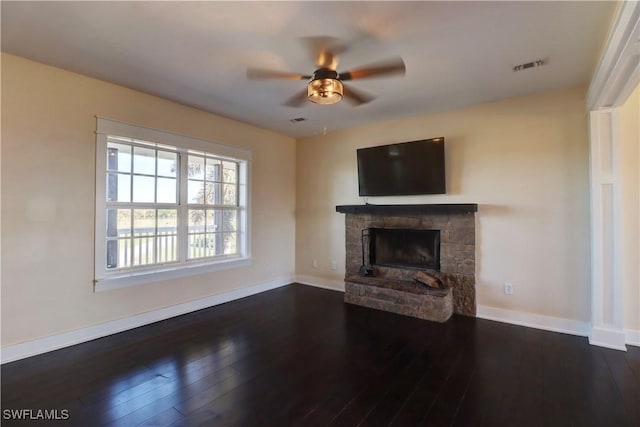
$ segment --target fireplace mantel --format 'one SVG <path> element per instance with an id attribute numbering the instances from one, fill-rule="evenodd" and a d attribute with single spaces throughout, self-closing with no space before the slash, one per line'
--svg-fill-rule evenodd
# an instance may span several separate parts
<path id="1" fill-rule="evenodd" d="M 393 205 L 386 205 L 366 204 L 364 205 L 342 205 L 336 206 L 336 212 L 348 214 L 437 214 L 442 213 L 446 214 L 455 213 L 468 213 L 477 212 L 478 204 L 415 204 Z"/>

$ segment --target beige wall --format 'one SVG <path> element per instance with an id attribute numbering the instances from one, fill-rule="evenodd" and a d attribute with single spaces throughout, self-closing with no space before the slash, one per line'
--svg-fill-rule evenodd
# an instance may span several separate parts
<path id="1" fill-rule="evenodd" d="M 280 278 L 292 277 L 294 273 L 340 282 L 344 274 L 344 216 L 335 212 L 335 205 L 364 203 L 357 193 L 356 148 L 440 136 L 447 138 L 447 195 L 368 199 L 370 203 L 477 203 L 477 254 L 478 304 L 585 321 L 589 319 L 589 269 L 588 152 L 583 87 L 491 103 L 465 109 L 386 122 L 299 140 L 297 146 L 293 139 L 138 92 L 10 55 L 2 54 L 2 347 L 80 328 Z M 92 292 L 93 266 L 95 114 L 253 150 L 252 175 L 252 266 L 100 293 Z M 640 330 L 638 282 L 638 239 L 640 224 L 639 146 L 626 143 L 623 168 L 625 200 L 637 200 L 624 213 L 629 258 L 625 272 L 625 327 Z M 638 89 L 621 110 L 624 141 L 638 141 Z M 503 282 L 512 281 L 515 295 L 503 295 Z M 337 270 L 330 269 L 332 260 L 337 261 Z"/>
<path id="2" fill-rule="evenodd" d="M 85 327 L 192 300 L 293 275 L 295 251 L 295 140 L 283 136 L 152 96 L 3 53 L 2 58 L 2 311 L 2 347 L 54 334 Z M 97 115 L 250 149 L 253 153 L 251 199 L 251 237 L 253 261 L 251 266 L 99 293 L 93 293 L 95 119 Z"/>
<path id="3" fill-rule="evenodd" d="M 640 171 L 640 87 L 637 87 L 624 105 L 620 108 L 621 140 L 621 157 L 622 197 L 623 247 L 624 253 L 622 278 L 624 283 L 624 327 L 628 329 L 640 330 Z"/>
<path id="4" fill-rule="evenodd" d="M 364 203 L 358 196 L 356 157 L 356 148 L 442 136 L 446 138 L 447 195 L 375 198 L 369 198 L 369 203 L 478 203 L 477 224 L 477 286 L 478 304 L 583 321 L 590 319 L 589 226 L 589 192 L 587 118 L 584 105 L 585 87 L 579 87 L 481 105 L 460 110 L 381 123 L 300 140 L 297 147 L 296 246 L 296 270 L 298 274 L 339 282 L 344 276 L 344 216 L 335 212 L 335 205 Z M 509 297 L 502 292 L 505 280 L 513 283 L 515 293 Z M 330 269 L 332 259 L 338 261 L 338 270 Z M 318 269 L 311 266 L 314 259 L 319 261 Z"/>

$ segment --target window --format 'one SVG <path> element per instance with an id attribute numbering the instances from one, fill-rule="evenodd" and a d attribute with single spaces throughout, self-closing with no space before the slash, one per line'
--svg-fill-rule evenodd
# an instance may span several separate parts
<path id="1" fill-rule="evenodd" d="M 187 255 L 189 259 L 194 259 L 219 255 L 230 255 L 237 252 L 237 225 L 238 211 L 237 176 L 239 168 L 236 162 L 223 160 L 206 154 L 199 155 L 188 154 L 188 222 L 189 250 Z"/>
<path id="2" fill-rule="evenodd" d="M 249 257 L 247 233 L 248 217 L 247 187 L 249 151 L 105 119 L 98 118 L 96 180 L 96 290 L 126 286 L 155 279 L 161 279 L 246 264 Z"/>

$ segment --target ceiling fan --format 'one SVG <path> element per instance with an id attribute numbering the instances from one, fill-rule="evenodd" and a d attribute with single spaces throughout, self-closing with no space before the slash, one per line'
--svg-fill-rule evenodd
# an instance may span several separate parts
<path id="1" fill-rule="evenodd" d="M 309 46 L 314 50 L 313 54 L 315 63 L 318 68 L 310 75 L 299 74 L 291 72 L 254 68 L 247 68 L 247 77 L 254 80 L 265 79 L 277 79 L 308 80 L 307 88 L 288 99 L 283 105 L 294 107 L 301 107 L 307 100 L 319 104 L 335 104 L 344 98 L 356 105 L 364 104 L 374 100 L 374 96 L 345 85 L 343 82 L 368 78 L 387 76 L 397 74 L 405 75 L 405 65 L 403 60 L 399 57 L 342 72 L 337 72 L 338 56 L 346 49 L 342 45 L 335 43 L 335 39 L 323 37 L 314 37 L 307 40 Z M 326 43 L 330 40 L 334 43 Z"/>

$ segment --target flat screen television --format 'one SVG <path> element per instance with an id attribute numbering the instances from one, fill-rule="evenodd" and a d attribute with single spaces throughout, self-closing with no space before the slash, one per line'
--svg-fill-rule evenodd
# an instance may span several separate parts
<path id="1" fill-rule="evenodd" d="M 444 137 L 358 149 L 357 154 L 359 191 L 359 196 L 386 196 L 436 194 L 446 194 L 445 177 L 445 158 Z"/>

